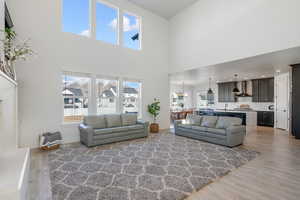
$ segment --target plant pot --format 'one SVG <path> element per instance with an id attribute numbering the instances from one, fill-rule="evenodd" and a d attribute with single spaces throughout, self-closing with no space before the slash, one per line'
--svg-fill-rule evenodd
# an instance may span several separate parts
<path id="1" fill-rule="evenodd" d="M 152 123 L 150 126 L 150 132 L 153 133 L 159 133 L 159 124 L 155 123 Z"/>

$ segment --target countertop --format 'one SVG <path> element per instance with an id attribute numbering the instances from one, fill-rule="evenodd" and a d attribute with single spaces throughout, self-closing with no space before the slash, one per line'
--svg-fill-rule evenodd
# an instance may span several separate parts
<path id="1" fill-rule="evenodd" d="M 264 112 L 273 112 L 275 111 L 269 110 L 241 110 L 227 109 L 228 110 L 222 109 L 213 109 L 209 110 L 209 109 L 206 111 L 217 112 L 221 112 L 236 113 L 255 113 L 263 111 Z M 201 112 L 201 110 L 205 111 L 207 109 L 200 109 Z"/>

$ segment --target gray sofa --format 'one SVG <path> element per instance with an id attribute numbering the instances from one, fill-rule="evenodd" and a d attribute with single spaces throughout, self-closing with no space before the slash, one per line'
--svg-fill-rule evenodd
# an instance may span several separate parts
<path id="1" fill-rule="evenodd" d="M 122 141 L 139 138 L 148 137 L 148 132 L 149 122 L 142 122 L 137 120 L 137 114 L 112 114 L 110 115 L 106 115 L 88 116 L 84 117 L 83 123 L 79 125 L 80 135 L 80 141 L 84 144 L 89 147 L 116 142 Z"/>
<path id="2" fill-rule="evenodd" d="M 187 115 L 187 124 L 182 124 L 182 121 L 175 121 L 174 127 L 176 135 L 183 136 L 191 138 L 205 141 L 226 146 L 230 147 L 234 147 L 243 144 L 244 138 L 246 134 L 246 127 L 242 125 L 242 121 L 240 118 L 230 117 L 203 116 L 197 115 Z"/>

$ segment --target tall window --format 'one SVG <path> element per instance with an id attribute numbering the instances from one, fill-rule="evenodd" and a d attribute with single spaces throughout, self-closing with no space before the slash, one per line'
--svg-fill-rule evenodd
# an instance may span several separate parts
<path id="1" fill-rule="evenodd" d="M 141 44 L 140 39 L 141 41 L 140 26 L 140 18 L 136 17 L 136 16 L 126 13 L 124 13 L 123 18 L 123 44 L 125 47 L 137 50 L 140 50 L 141 48 Z"/>
<path id="2" fill-rule="evenodd" d="M 71 75 L 64 74 L 62 78 L 63 89 L 62 91 L 64 106 L 64 122 L 78 122 L 82 120 L 84 115 L 88 115 L 89 97 L 90 85 L 91 81 L 90 78 Z"/>
<path id="3" fill-rule="evenodd" d="M 99 40 L 113 44 L 118 44 L 118 29 L 119 25 L 118 20 L 118 9 L 108 5 L 101 2 L 97 2 L 96 5 L 96 39 Z"/>
<path id="4" fill-rule="evenodd" d="M 108 114 L 117 113 L 118 99 L 118 80 L 98 79 L 96 79 L 96 84 L 97 92 L 96 90 L 97 106 L 97 113 L 100 114 Z"/>
<path id="5" fill-rule="evenodd" d="M 77 1 L 71 0 L 63 0 L 63 14 L 62 12 L 63 18 L 63 31 L 85 36 L 90 36 L 90 21 L 89 12 L 90 8 L 89 4 L 90 0 L 75 0 Z"/>
<path id="6" fill-rule="evenodd" d="M 138 113 L 140 117 L 141 113 L 140 111 L 141 107 L 141 84 L 140 82 L 124 81 L 123 84 L 123 94 L 122 92 L 123 98 L 123 113 Z"/>

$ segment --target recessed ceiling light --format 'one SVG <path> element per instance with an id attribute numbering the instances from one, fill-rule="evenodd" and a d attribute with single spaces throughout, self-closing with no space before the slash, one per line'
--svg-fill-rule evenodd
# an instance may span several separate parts
<path id="1" fill-rule="evenodd" d="M 267 76 L 263 75 L 260 77 L 264 78 Z"/>
<path id="2" fill-rule="evenodd" d="M 276 73 L 280 73 L 282 71 L 280 70 L 276 70 Z"/>

